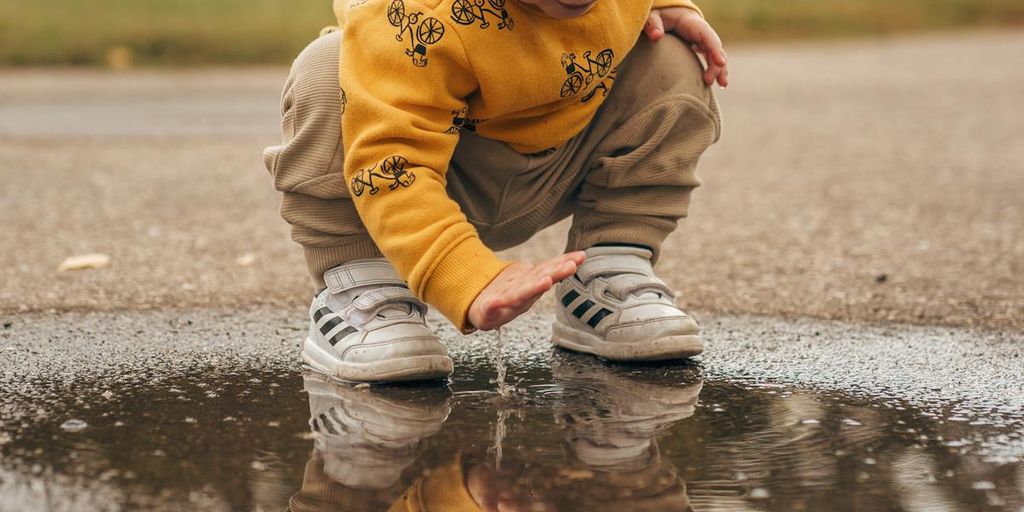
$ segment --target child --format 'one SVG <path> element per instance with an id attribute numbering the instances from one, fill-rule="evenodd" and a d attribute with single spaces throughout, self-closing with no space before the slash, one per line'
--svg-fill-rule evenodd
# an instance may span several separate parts
<path id="1" fill-rule="evenodd" d="M 423 321 L 429 303 L 465 332 L 495 329 L 527 311 L 544 292 L 555 286 L 559 307 L 551 336 L 555 345 L 615 360 L 655 360 L 693 356 L 703 351 L 696 322 L 675 306 L 672 292 L 652 271 L 663 241 L 686 214 L 699 157 L 720 135 L 720 118 L 709 85 L 727 85 L 726 57 L 717 35 L 690 0 L 334 0 L 340 27 L 315 40 L 295 61 L 283 95 L 283 144 L 265 151 L 266 164 L 283 196 L 281 214 L 293 227 L 293 239 L 303 246 L 309 270 L 317 286 L 302 360 L 315 370 L 348 381 L 394 381 L 444 378 L 453 370 L 444 345 Z M 565 254 L 540 263 L 502 261 L 492 252 L 522 243 L 540 230 L 571 215 L 573 219 Z M 706 70 L 688 46 L 692 45 L 706 57 Z"/>

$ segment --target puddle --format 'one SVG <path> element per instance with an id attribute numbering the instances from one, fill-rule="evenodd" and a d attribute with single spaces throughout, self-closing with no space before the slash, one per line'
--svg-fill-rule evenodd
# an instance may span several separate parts
<path id="1" fill-rule="evenodd" d="M 962 421 L 892 402 L 771 385 L 704 380 L 702 368 L 694 365 L 608 365 L 584 356 L 549 350 L 525 359 L 506 355 L 507 381 L 519 391 L 501 400 L 492 381 L 497 370 L 480 355 L 457 355 L 457 374 L 449 385 L 353 387 L 288 369 L 238 370 L 198 369 L 174 378 L 139 377 L 133 384 L 35 382 L 51 397 L 45 410 L 20 407 L 18 414 L 5 413 L 0 426 L 0 492 L 5 510 L 257 510 L 338 511 L 439 510 L 559 511 L 876 510 L 1020 510 L 1024 505 L 1024 465 L 1014 459 L 1000 459 L 988 444 L 991 440 L 1020 441 L 1019 432 Z M 93 500 L 81 507 L 83 494 Z"/>

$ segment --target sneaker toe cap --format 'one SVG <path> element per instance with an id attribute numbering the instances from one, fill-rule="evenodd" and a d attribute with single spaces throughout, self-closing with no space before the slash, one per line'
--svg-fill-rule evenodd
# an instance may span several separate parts
<path id="1" fill-rule="evenodd" d="M 692 318 L 677 311 L 675 315 L 632 319 L 633 320 L 620 323 L 609 328 L 606 336 L 609 341 L 635 342 L 675 336 L 693 336 L 699 334 L 700 329 L 696 321 Z"/>
<path id="2" fill-rule="evenodd" d="M 368 363 L 394 359 L 428 356 L 449 356 L 446 347 L 435 335 L 419 335 L 399 338 L 387 338 L 381 339 L 377 336 L 368 336 L 359 343 L 348 346 L 341 355 L 344 361 L 352 363 Z"/>

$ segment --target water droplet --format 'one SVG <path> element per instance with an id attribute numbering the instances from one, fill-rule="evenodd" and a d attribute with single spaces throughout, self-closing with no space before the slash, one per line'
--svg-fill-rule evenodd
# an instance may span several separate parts
<path id="1" fill-rule="evenodd" d="M 502 327 L 497 330 L 497 337 L 491 359 L 496 369 L 496 381 L 498 394 L 503 398 L 509 398 L 515 390 L 512 386 L 508 384 L 506 380 L 507 374 L 507 368 L 504 358 L 504 348 L 505 344 Z"/>
<path id="2" fill-rule="evenodd" d="M 809 425 L 816 425 L 820 423 L 818 420 L 814 419 L 805 419 L 801 421 L 802 424 Z"/>
<path id="3" fill-rule="evenodd" d="M 863 460 L 864 463 L 868 465 L 874 465 L 877 463 L 876 459 L 869 457 Z"/>
<path id="4" fill-rule="evenodd" d="M 977 490 L 992 490 L 996 487 L 994 483 L 989 481 L 977 481 L 972 484 L 972 489 Z"/>
<path id="5" fill-rule="evenodd" d="M 764 500 L 770 498 L 770 493 L 767 489 L 759 487 L 752 490 L 749 495 L 749 499 L 755 499 Z"/>
<path id="6" fill-rule="evenodd" d="M 78 419 L 70 419 L 61 424 L 60 428 L 67 432 L 74 433 L 79 432 L 83 430 L 89 426 L 85 421 Z"/>
<path id="7" fill-rule="evenodd" d="M 862 423 L 859 422 L 853 419 L 847 418 L 843 420 L 843 424 L 850 426 L 862 426 Z"/>

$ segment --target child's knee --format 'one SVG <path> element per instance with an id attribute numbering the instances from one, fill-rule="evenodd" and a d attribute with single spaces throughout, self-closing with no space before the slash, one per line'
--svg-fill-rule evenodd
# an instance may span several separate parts
<path id="1" fill-rule="evenodd" d="M 340 125 L 345 102 L 338 80 L 338 59 L 341 33 L 335 32 L 320 37 L 309 45 L 295 60 L 282 95 L 282 144 L 267 148 L 264 152 L 265 165 L 273 177 L 276 190 L 322 197 L 333 197 L 343 194 L 336 185 L 344 181 L 337 177 L 342 171 L 343 158 L 342 154 Z"/>
<path id="2" fill-rule="evenodd" d="M 631 52 L 629 66 L 644 75 L 642 82 L 661 94 L 673 94 L 684 93 L 709 103 L 712 97 L 711 90 L 703 80 L 704 68 L 698 56 L 687 43 L 674 36 L 668 35 L 659 41 L 654 43 L 642 37 Z"/>
<path id="3" fill-rule="evenodd" d="M 685 42 L 674 36 L 667 36 L 657 42 L 651 42 L 642 36 L 621 66 L 609 107 L 617 117 L 629 119 L 648 116 L 652 111 L 666 109 L 680 111 L 688 116 L 695 116 L 688 120 L 672 116 L 677 121 L 693 124 L 710 122 L 718 132 L 721 123 L 718 106 L 711 90 L 703 81 L 704 68 L 696 54 Z"/>
<path id="4" fill-rule="evenodd" d="M 294 61 L 282 97 L 282 115 L 286 114 L 288 110 L 295 109 L 302 111 L 328 112 L 339 117 L 342 98 L 338 75 L 341 32 L 333 32 L 318 38 L 307 46 Z"/>

